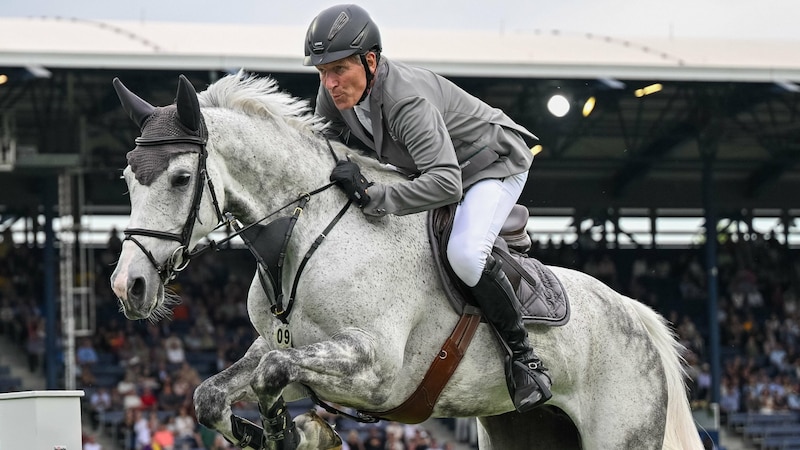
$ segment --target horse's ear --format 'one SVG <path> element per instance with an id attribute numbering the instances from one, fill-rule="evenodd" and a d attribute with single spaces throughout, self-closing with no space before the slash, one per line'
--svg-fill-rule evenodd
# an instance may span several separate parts
<path id="1" fill-rule="evenodd" d="M 178 117 L 180 121 L 184 126 L 193 131 L 199 131 L 201 123 L 201 116 L 198 99 L 195 89 L 189 81 L 184 75 L 180 75 L 176 100 Z"/>
<path id="2" fill-rule="evenodd" d="M 143 124 L 148 117 L 150 117 L 155 109 L 155 107 L 128 90 L 118 78 L 114 78 L 113 85 L 122 105 L 123 108 L 129 116 L 139 127 L 141 129 Z"/>

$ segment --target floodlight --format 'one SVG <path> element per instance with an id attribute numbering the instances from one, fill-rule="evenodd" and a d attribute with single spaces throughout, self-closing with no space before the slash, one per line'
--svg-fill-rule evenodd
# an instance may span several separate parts
<path id="1" fill-rule="evenodd" d="M 570 103 L 568 99 L 564 96 L 560 94 L 555 94 L 549 99 L 547 103 L 547 107 L 551 114 L 557 117 L 564 117 L 569 111 L 570 107 Z"/>
<path id="2" fill-rule="evenodd" d="M 582 113 L 583 117 L 588 117 L 592 112 L 596 104 L 596 99 L 594 96 L 590 96 L 586 101 L 583 106 Z"/>

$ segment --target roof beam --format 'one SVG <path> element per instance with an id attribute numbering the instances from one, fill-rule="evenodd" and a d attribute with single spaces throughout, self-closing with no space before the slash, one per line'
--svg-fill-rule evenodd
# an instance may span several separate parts
<path id="1" fill-rule="evenodd" d="M 689 121 L 683 121 L 674 125 L 648 144 L 641 151 L 633 152 L 636 156 L 616 172 L 612 177 L 611 188 L 613 197 L 620 197 L 632 182 L 645 176 L 650 170 L 654 164 L 672 149 L 694 137 L 697 130 L 694 124 Z"/>

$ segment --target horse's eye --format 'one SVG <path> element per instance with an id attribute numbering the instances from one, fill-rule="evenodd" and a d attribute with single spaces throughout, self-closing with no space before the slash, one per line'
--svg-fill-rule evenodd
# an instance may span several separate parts
<path id="1" fill-rule="evenodd" d="M 171 185 L 174 187 L 182 187 L 188 185 L 192 175 L 188 172 L 178 172 L 180 173 L 173 174 L 170 179 Z"/>

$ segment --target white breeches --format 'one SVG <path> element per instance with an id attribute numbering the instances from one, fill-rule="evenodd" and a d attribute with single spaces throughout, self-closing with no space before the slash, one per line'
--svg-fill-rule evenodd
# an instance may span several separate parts
<path id="1" fill-rule="evenodd" d="M 478 182 L 468 189 L 456 210 L 452 232 L 448 243 L 447 252 L 448 260 L 457 276 L 467 285 L 471 287 L 476 285 L 481 276 L 487 257 L 490 253 L 494 243 L 511 210 L 518 200 L 527 180 L 528 172 L 523 173 L 501 179 L 487 179 Z"/>

